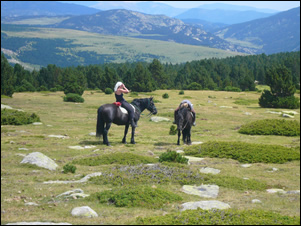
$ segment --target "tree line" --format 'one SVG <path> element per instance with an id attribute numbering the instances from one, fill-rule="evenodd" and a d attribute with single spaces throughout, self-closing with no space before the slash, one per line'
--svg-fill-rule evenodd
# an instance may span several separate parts
<path id="1" fill-rule="evenodd" d="M 81 95 L 87 89 L 99 89 L 103 91 L 107 88 L 113 88 L 117 81 L 122 81 L 130 90 L 138 92 L 150 92 L 159 89 L 204 90 L 255 91 L 255 80 L 262 84 L 267 84 L 266 74 L 271 68 L 280 66 L 288 70 L 288 72 L 296 89 L 300 89 L 300 51 L 294 52 L 279 53 L 270 55 L 263 54 L 259 55 L 229 57 L 221 59 L 216 58 L 193 61 L 180 64 L 161 63 L 158 59 L 154 59 L 151 63 L 144 62 L 126 63 L 111 63 L 83 66 L 77 66 L 61 68 L 51 64 L 38 70 L 29 71 L 24 69 L 20 64 L 10 65 L 2 52 L 1 57 L 1 95 L 12 96 L 14 92 L 51 90 L 49 91 L 63 91 L 68 94 L 74 92 Z"/>

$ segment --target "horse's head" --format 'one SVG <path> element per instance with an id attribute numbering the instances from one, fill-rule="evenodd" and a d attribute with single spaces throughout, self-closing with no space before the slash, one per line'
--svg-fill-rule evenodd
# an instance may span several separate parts
<path id="1" fill-rule="evenodd" d="M 155 114 L 153 115 L 157 114 L 157 110 L 155 106 L 153 101 L 153 97 L 151 97 L 147 100 L 149 100 L 148 107 L 147 105 L 147 110 L 148 110 L 153 114 Z"/>

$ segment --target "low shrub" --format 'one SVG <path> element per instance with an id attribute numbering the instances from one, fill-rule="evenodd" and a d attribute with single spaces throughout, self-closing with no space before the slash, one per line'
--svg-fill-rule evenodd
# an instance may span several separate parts
<path id="1" fill-rule="evenodd" d="M 256 135 L 270 135 L 291 136 L 300 136 L 300 122 L 296 121 L 296 120 L 274 119 L 263 119 L 265 120 L 260 120 L 252 122 L 242 126 L 241 127 L 238 132 L 243 134 Z"/>
<path id="2" fill-rule="evenodd" d="M 106 203 L 115 205 L 117 207 L 141 207 L 152 208 L 152 209 L 156 208 L 160 208 L 169 203 L 178 201 L 182 201 L 182 197 L 180 196 L 159 188 L 153 188 L 145 186 L 139 186 L 132 187 L 124 186 L 120 189 L 121 188 L 100 192 L 101 193 L 92 194 L 90 199 L 95 199 L 92 197 L 96 197 L 100 203 Z"/>
<path id="3" fill-rule="evenodd" d="M 70 164 L 66 164 L 63 168 L 63 172 L 67 174 L 68 172 L 75 173 L 76 169 L 76 166 Z"/>
<path id="4" fill-rule="evenodd" d="M 200 145 L 202 146 L 197 145 L 191 146 L 184 149 L 185 155 L 191 155 L 197 157 L 227 158 L 236 160 L 242 163 L 284 163 L 290 161 L 296 160 L 300 160 L 300 151 L 296 149 L 292 148 L 287 148 L 282 146 L 276 145 L 271 145 L 255 144 L 240 142 L 207 142 Z"/>
<path id="5" fill-rule="evenodd" d="M 196 210 L 188 210 L 177 213 L 166 214 L 165 216 L 156 216 L 141 218 L 143 217 L 137 217 L 136 220 L 137 224 L 142 225 L 300 225 L 300 217 L 296 217 L 284 216 L 272 211 L 266 211 L 258 209 L 246 210 L 229 209 L 223 210 L 213 209 L 215 210 L 203 210 L 199 208 Z"/>
<path id="6" fill-rule="evenodd" d="M 82 103 L 84 102 L 84 98 L 83 98 L 78 94 L 73 93 L 69 93 L 64 97 L 64 101 L 67 102 L 77 102 Z"/>
<path id="7" fill-rule="evenodd" d="M 176 135 L 177 133 L 177 127 L 175 125 L 171 125 L 169 133 L 171 135 Z"/>
<path id="8" fill-rule="evenodd" d="M 134 165 L 144 163 L 142 164 L 152 163 L 156 163 L 159 161 L 158 160 L 152 157 L 133 154 L 131 153 L 110 153 L 112 154 L 107 154 L 94 157 L 85 158 L 72 161 L 73 164 L 86 165 L 90 166 L 105 165 L 113 164 L 128 165 Z"/>
<path id="9" fill-rule="evenodd" d="M 110 88 L 106 88 L 105 90 L 105 94 L 109 94 L 108 95 L 113 93 L 113 90 Z"/>
<path id="10" fill-rule="evenodd" d="M 235 92 L 241 92 L 242 90 L 241 89 L 237 87 L 228 86 L 224 88 L 224 91 Z"/>
<path id="11" fill-rule="evenodd" d="M 150 166 L 145 165 L 116 167 L 107 171 L 103 172 L 101 177 L 94 177 L 90 179 L 93 183 L 97 184 L 104 185 L 110 184 L 114 186 L 123 186 L 135 184 L 135 185 L 154 184 L 169 184 L 192 185 L 200 185 L 204 183 L 211 184 L 215 184 L 219 186 L 237 190 L 263 190 L 267 189 L 267 184 L 253 179 L 247 180 L 241 178 L 225 176 L 202 174 L 198 171 L 194 171 L 189 169 L 186 165 L 175 165 L 175 163 L 166 162 L 167 165 L 157 164 Z M 171 163 L 174 166 L 170 166 Z"/>
<path id="12" fill-rule="evenodd" d="M 179 93 L 179 95 L 184 95 L 184 90 L 180 90 Z"/>
<path id="13" fill-rule="evenodd" d="M 184 157 L 180 154 L 175 151 L 172 151 L 168 150 L 167 152 L 163 153 L 159 156 L 159 162 L 165 162 L 163 161 L 172 162 L 176 162 L 184 164 L 188 164 L 188 159 Z"/>
<path id="14" fill-rule="evenodd" d="M 34 113 L 31 114 L 26 112 L 10 109 L 8 109 L 4 108 L 6 109 L 1 109 L 1 125 L 21 125 L 30 124 L 34 122 L 40 122 L 40 118 Z"/>
<path id="15" fill-rule="evenodd" d="M 168 93 L 164 93 L 162 96 L 162 98 L 166 99 L 170 98 L 169 97 Z"/>

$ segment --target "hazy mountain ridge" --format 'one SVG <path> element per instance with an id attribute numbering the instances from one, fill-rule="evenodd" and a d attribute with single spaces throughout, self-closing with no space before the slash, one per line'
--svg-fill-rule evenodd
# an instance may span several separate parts
<path id="1" fill-rule="evenodd" d="M 300 7 L 298 7 L 287 11 L 282 12 L 270 17 L 251 21 L 239 24 L 232 25 L 218 31 L 215 34 L 224 39 L 233 39 L 250 42 L 251 43 L 259 46 L 262 45 L 262 50 L 256 53 L 263 52 L 269 54 L 273 53 L 291 51 L 295 51 L 300 50 Z"/>
<path id="2" fill-rule="evenodd" d="M 118 10 L 112 10 L 102 11 L 96 14 L 90 15 L 78 16 L 65 20 L 60 23 L 55 25 L 56 28 L 74 29 L 105 34 L 127 36 L 167 41 L 171 41 L 184 44 L 196 45 L 200 45 L 227 50 L 248 53 L 252 53 L 252 50 L 248 49 L 244 49 L 236 45 L 234 45 L 218 37 L 199 28 L 185 24 L 183 21 L 162 15 L 151 15 L 129 10 L 120 9 Z"/>

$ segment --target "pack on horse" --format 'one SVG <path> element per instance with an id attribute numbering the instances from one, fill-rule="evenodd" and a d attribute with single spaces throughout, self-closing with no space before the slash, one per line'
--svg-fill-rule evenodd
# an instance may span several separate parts
<path id="1" fill-rule="evenodd" d="M 188 103 L 181 103 L 180 107 L 179 108 L 176 113 L 176 121 L 178 133 L 178 138 L 177 145 L 180 145 L 180 142 L 181 132 L 183 136 L 183 142 L 189 145 L 191 144 L 191 128 L 193 124 L 194 120 L 194 117 L 189 107 Z"/>
<path id="2" fill-rule="evenodd" d="M 108 139 L 108 132 L 110 128 L 112 123 L 119 125 L 125 125 L 124 136 L 121 143 L 126 143 L 126 137 L 130 123 L 128 113 L 123 113 L 121 107 L 116 104 L 104 104 L 98 108 L 97 122 L 96 131 L 96 137 L 103 135 L 103 143 L 110 146 Z M 153 97 L 149 98 L 135 99 L 130 103 L 135 109 L 135 113 L 134 120 L 136 124 L 140 118 L 140 114 L 146 109 L 150 111 L 149 115 L 153 114 L 157 114 L 157 110 L 155 106 L 153 101 Z M 134 136 L 135 134 L 135 127 L 132 127 L 131 142 L 133 144 L 135 144 Z"/>

